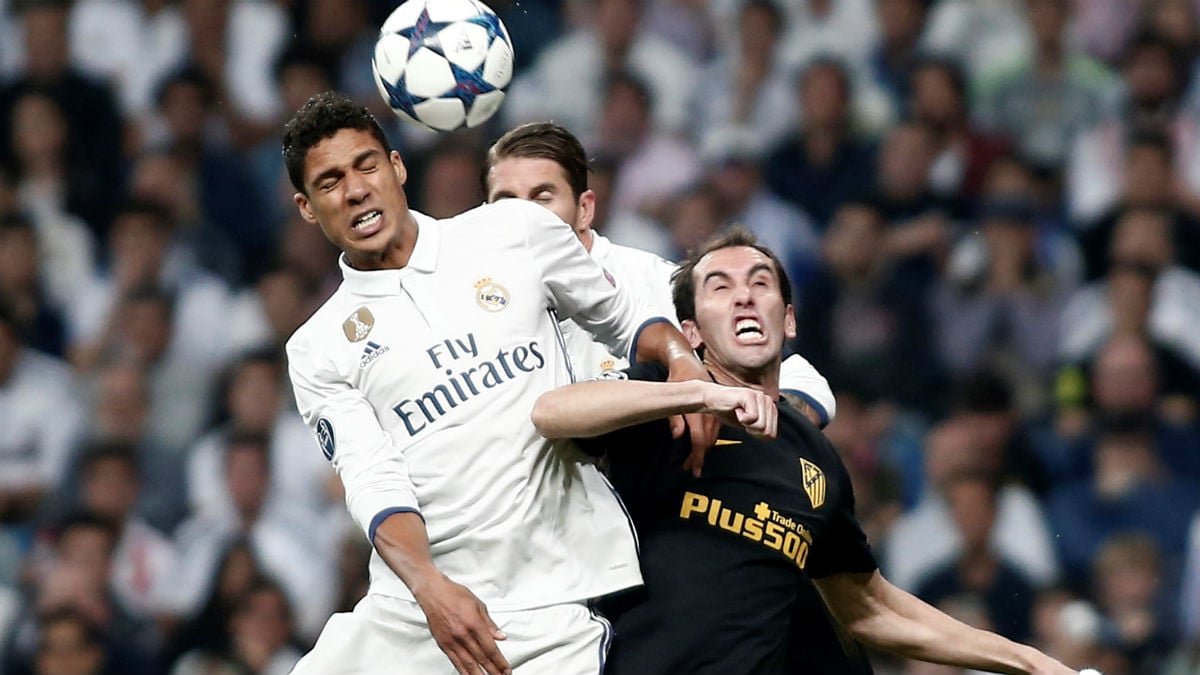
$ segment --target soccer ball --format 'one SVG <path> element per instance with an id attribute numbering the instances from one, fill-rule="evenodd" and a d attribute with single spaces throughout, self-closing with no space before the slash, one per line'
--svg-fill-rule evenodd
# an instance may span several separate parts
<path id="1" fill-rule="evenodd" d="M 464 126 L 474 127 L 489 119 L 500 106 L 513 73 L 513 51 L 508 33 L 499 18 L 489 7 L 476 0 L 408 0 L 395 9 L 382 25 L 372 61 L 374 79 L 383 99 L 400 118 L 437 130 L 448 131 Z"/>

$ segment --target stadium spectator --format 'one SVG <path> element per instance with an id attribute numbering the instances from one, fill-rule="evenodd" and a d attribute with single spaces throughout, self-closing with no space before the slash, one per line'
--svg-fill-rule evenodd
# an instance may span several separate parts
<path id="1" fill-rule="evenodd" d="M 786 28 L 783 10 L 772 0 L 751 0 L 743 4 L 738 15 L 737 48 L 720 53 L 704 71 L 693 103 L 696 109 L 692 133 L 693 138 L 705 139 L 717 130 L 733 126 L 754 129 L 757 143 L 765 147 L 772 147 L 791 131 L 795 123 L 792 77 L 777 57 L 779 41 Z"/>
<path id="2" fill-rule="evenodd" d="M 52 493 L 65 474 L 68 461 L 83 430 L 84 417 L 79 404 L 78 384 L 64 363 L 27 347 L 19 324 L 9 311 L 0 305 L 0 405 L 5 411 L 5 432 L 0 441 L 0 539 L 12 539 L 20 550 L 28 550 L 33 519 L 45 496 Z M 0 570 L 0 578 L 14 578 L 13 570 Z"/>
<path id="3" fill-rule="evenodd" d="M 995 68 L 976 88 L 975 95 L 980 99 L 975 111 L 983 126 L 1011 138 L 1024 157 L 1043 169 L 1060 171 L 1066 162 L 1074 136 L 1080 131 L 1092 127 L 1099 119 L 1114 92 L 1116 81 L 1106 67 L 1069 44 L 1067 30 L 1073 17 L 1072 0 L 1023 0 L 1033 40 L 1033 53 L 1020 55 L 1009 63 Z"/>
<path id="4" fill-rule="evenodd" d="M 0 302 L 10 309 L 30 347 L 56 358 L 65 356 L 66 327 L 62 310 L 47 298 L 41 283 L 43 276 L 43 262 L 39 256 L 37 234 L 31 221 L 19 213 L 0 211 Z"/>
<path id="5" fill-rule="evenodd" d="M 897 273 L 885 250 L 886 228 L 878 208 L 872 203 L 848 202 L 838 208 L 823 245 L 823 264 L 799 294 L 797 324 L 803 326 L 793 344 L 797 352 L 805 355 L 817 369 L 836 378 L 857 377 L 906 407 L 927 410 L 938 408 L 941 367 L 929 339 L 931 328 L 922 292 Z"/>
<path id="6" fill-rule="evenodd" d="M 986 76 L 988 69 L 1005 63 L 1015 55 L 1030 53 L 1032 39 L 1024 14 L 1023 0 L 966 0 L 955 2 L 934 2 L 927 20 L 923 43 L 924 50 L 951 58 L 963 65 L 966 76 L 972 81 Z"/>
<path id="7" fill-rule="evenodd" d="M 589 179 L 589 186 L 596 195 L 593 228 L 620 244 L 651 252 L 666 258 L 674 254 L 669 234 L 659 222 L 636 212 L 620 208 L 613 201 L 619 162 L 604 156 L 599 156 L 591 164 L 592 173 Z"/>
<path id="8" fill-rule="evenodd" d="M 931 2 L 927 0 L 880 0 L 876 6 L 877 21 L 880 31 L 880 39 L 870 56 L 868 64 L 870 86 L 877 88 L 883 93 L 889 120 L 897 116 L 900 111 L 904 110 L 910 97 L 911 73 L 920 56 L 921 42 Z"/>
<path id="9" fill-rule="evenodd" d="M 684 130 L 699 72 L 687 54 L 665 40 L 645 30 L 641 20 L 648 0 L 599 0 L 582 9 L 585 16 L 584 25 L 548 45 L 532 68 L 516 78 L 502 112 L 507 128 L 523 122 L 550 118 L 584 138 L 591 137 L 599 131 L 600 116 L 606 100 L 606 81 L 611 73 L 629 72 L 645 83 L 646 90 L 655 103 L 650 124 L 656 131 L 674 132 Z"/>
<path id="10" fill-rule="evenodd" d="M 10 160 L 20 154 L 18 146 L 25 134 L 9 134 L 17 117 L 16 101 L 26 93 L 43 94 L 55 102 L 63 123 L 60 134 L 66 138 L 65 156 L 54 159 L 62 163 L 61 170 L 70 172 L 70 179 L 87 188 L 83 192 L 88 199 L 79 199 L 68 193 L 69 210 L 79 216 L 93 232 L 100 236 L 106 231 L 116 198 L 121 192 L 121 143 L 124 121 L 120 118 L 111 89 L 79 72 L 69 60 L 67 27 L 69 4 L 66 0 L 12 0 L 12 10 L 18 15 L 23 39 L 24 64 L 16 76 L 0 84 L 0 160 Z M 34 120 L 48 126 L 54 122 L 41 111 Z"/>
<path id="11" fill-rule="evenodd" d="M 484 199 L 480 192 L 478 177 L 480 173 L 481 151 L 476 145 L 461 141 L 437 142 L 431 147 L 419 174 L 413 176 L 413 202 L 415 207 L 435 218 L 450 218 L 483 203 Z"/>
<path id="12" fill-rule="evenodd" d="M 1182 101 L 1187 76 L 1171 44 L 1149 33 L 1142 33 L 1128 47 L 1122 62 L 1122 92 L 1112 113 L 1077 136 L 1073 144 L 1066 180 L 1065 196 L 1072 219 L 1082 228 L 1105 213 L 1121 196 L 1121 183 L 1139 179 L 1132 163 L 1134 151 L 1129 143 L 1145 130 L 1165 135 L 1171 167 L 1168 180 L 1156 186 L 1150 184 L 1149 177 L 1140 177 L 1146 188 L 1166 193 L 1176 204 L 1195 214 L 1200 214 L 1197 203 L 1200 192 L 1200 123 Z"/>
<path id="13" fill-rule="evenodd" d="M 1113 535 L 1130 530 L 1142 531 L 1152 536 L 1166 557 L 1179 558 L 1185 551 L 1188 528 L 1200 502 L 1200 491 L 1194 482 L 1170 471 L 1164 463 L 1150 420 L 1127 414 L 1108 418 L 1096 435 L 1091 455 L 1092 473 L 1090 477 L 1059 484 L 1047 501 L 1047 516 L 1056 535 L 1055 544 L 1068 579 L 1077 580 L 1087 579 L 1091 564 L 1105 541 Z M 1110 345 L 1110 350 L 1134 348 L 1118 345 Z"/>
<path id="14" fill-rule="evenodd" d="M 977 198 L 981 193 L 984 180 L 993 162 L 1008 151 L 1008 143 L 1002 138 L 988 134 L 972 123 L 968 106 L 969 84 L 963 71 L 954 60 L 926 56 L 914 66 L 911 76 L 911 112 L 914 119 L 928 128 L 932 136 L 934 159 L 929 176 L 931 188 L 937 194 L 948 199 Z"/>
<path id="15" fill-rule="evenodd" d="M 772 190 L 813 217 L 822 232 L 827 227 L 837 206 L 871 183 L 873 154 L 865 143 L 856 138 L 851 112 L 851 79 L 846 67 L 837 61 L 823 58 L 811 62 L 797 79 L 794 93 L 801 120 L 797 132 L 769 151 L 765 166 L 767 181 Z"/>
<path id="16" fill-rule="evenodd" d="M 998 363 L 1027 372 L 1035 380 L 1047 380 L 1055 360 L 1059 326 L 1056 321 L 1079 279 L 1061 264 L 1063 249 L 1069 254 L 1075 252 L 1070 240 L 1040 241 L 1036 220 L 1036 209 L 1029 195 L 993 196 L 982 202 L 976 231 L 956 244 L 945 272 L 932 291 L 931 306 L 938 328 L 940 351 L 949 369 L 960 374 Z M 1053 243 L 1060 244 L 1060 250 L 1054 250 Z"/>
<path id="17" fill-rule="evenodd" d="M 1116 534 L 1102 544 L 1093 564 L 1092 576 L 1098 605 L 1115 634 L 1117 645 L 1135 673 L 1160 673 L 1175 637 L 1169 634 L 1165 619 L 1170 609 L 1164 589 L 1173 586 L 1167 576 L 1157 542 L 1149 534 Z"/>
<path id="18" fill-rule="evenodd" d="M 223 477 L 234 508 L 232 514 L 196 513 L 176 530 L 176 543 L 182 563 L 177 570 L 174 605 L 179 614 L 193 614 L 204 599 L 205 581 L 214 578 L 222 552 L 235 540 L 245 537 L 264 571 L 281 583 L 295 609 L 297 632 L 307 640 L 314 639 L 331 611 L 336 589 L 326 581 L 334 578 L 331 556 L 320 537 L 321 532 L 277 499 L 271 499 L 271 462 L 269 437 L 260 433 L 238 431 L 227 438 L 223 454 Z"/>
<path id="19" fill-rule="evenodd" d="M 289 401 L 284 399 L 285 367 L 280 352 L 270 350 L 246 353 L 233 364 L 225 378 L 221 419 L 226 420 L 202 438 L 189 450 L 187 460 L 187 482 L 191 512 L 226 519 L 236 517 L 236 508 L 223 476 L 224 452 L 231 438 L 246 431 L 269 437 L 271 483 L 268 501 L 284 506 L 299 520 L 315 522 L 328 515 L 330 506 L 341 506 L 330 502 L 330 484 L 337 481 L 325 458 L 312 447 L 311 433 Z"/>
<path id="20" fill-rule="evenodd" d="M 229 637 L 227 629 L 236 604 L 246 593 L 257 579 L 264 578 L 265 574 L 249 542 L 242 537 L 232 540 L 220 554 L 211 579 L 205 580 L 203 589 L 204 599 L 197 610 L 180 615 L 177 627 L 164 650 L 164 663 L 174 663 L 183 655 L 191 652 L 210 653 L 222 653 L 228 650 Z"/>
<path id="21" fill-rule="evenodd" d="M 990 629 L 1016 641 L 1028 641 L 1031 636 L 1032 609 L 1035 597 L 1035 587 L 1023 572 L 995 551 L 991 540 L 998 509 L 998 486 L 994 477 L 985 474 L 965 473 L 948 476 L 942 487 L 950 514 L 962 544 L 961 552 L 953 559 L 927 573 L 917 585 L 914 594 L 936 607 L 946 600 L 957 602 L 969 601 L 979 605 L 986 616 L 986 624 Z"/>
<path id="22" fill-rule="evenodd" d="M 714 131 L 700 147 L 705 167 L 706 183 L 715 194 L 722 222 L 743 225 L 784 260 L 790 271 L 797 270 L 793 277 L 794 283 L 801 284 L 819 256 L 819 239 L 815 225 L 809 216 L 768 190 L 763 180 L 762 161 L 762 145 L 759 135 L 749 128 L 733 127 Z"/>
<path id="23" fill-rule="evenodd" d="M 959 555 L 962 545 L 949 511 L 944 488 L 951 477 L 964 472 L 998 475 L 1003 459 L 996 453 L 984 454 L 978 441 L 981 431 L 965 419 L 951 419 L 934 427 L 925 438 L 925 486 L 920 502 L 893 525 L 881 547 L 882 557 L 888 577 L 901 587 L 914 588 L 925 574 Z M 1001 485 L 997 494 L 996 522 L 992 530 L 991 541 L 994 551 L 1015 566 L 1038 588 L 1052 583 L 1058 575 L 1053 532 L 1047 525 L 1039 502 L 1025 486 L 1010 482 Z"/>
<path id="24" fill-rule="evenodd" d="M 287 675 L 302 655 L 292 643 L 293 623 L 288 597 L 282 588 L 269 580 L 261 579 L 254 582 L 238 600 L 227 623 L 228 637 L 222 651 L 195 651 L 184 654 L 171 671 L 171 675 L 206 675 L 231 671 L 251 675 Z"/>

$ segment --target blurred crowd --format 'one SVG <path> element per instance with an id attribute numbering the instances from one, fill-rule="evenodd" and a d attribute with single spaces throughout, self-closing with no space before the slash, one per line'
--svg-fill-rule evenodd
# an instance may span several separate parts
<path id="1" fill-rule="evenodd" d="M 368 542 L 346 517 L 338 482 L 293 406 L 281 345 L 340 282 L 334 249 L 296 214 L 278 146 L 282 123 L 313 93 L 336 87 L 374 109 L 410 168 L 409 201 L 419 211 L 445 218 L 480 204 L 480 162 L 488 143 L 513 123 L 553 118 L 582 138 L 592 157 L 599 232 L 673 260 L 729 223 L 744 223 L 786 259 L 796 286 L 800 352 L 829 377 L 839 404 L 828 433 L 853 473 L 860 517 L 889 579 L 964 620 L 1037 645 L 1070 665 L 1099 667 L 1108 675 L 1200 674 L 1200 3 L 1195 0 L 488 0 L 512 33 L 517 74 L 499 114 L 481 129 L 439 135 L 399 123 L 379 98 L 369 64 L 379 27 L 396 0 L 0 0 L 0 672 L 16 675 L 285 674 L 332 612 L 350 609 L 365 591 Z M 954 669 L 877 660 L 876 672 L 955 675 Z"/>

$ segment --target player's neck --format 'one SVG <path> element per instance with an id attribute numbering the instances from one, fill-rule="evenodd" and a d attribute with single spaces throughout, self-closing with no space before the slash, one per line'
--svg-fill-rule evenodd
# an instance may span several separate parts
<path id="1" fill-rule="evenodd" d="M 728 386 L 737 386 L 751 388 L 766 393 L 773 399 L 777 399 L 779 395 L 779 360 L 759 371 L 750 371 L 728 366 L 706 355 L 704 365 L 716 383 Z"/>
<path id="2" fill-rule="evenodd" d="M 408 264 L 414 250 L 419 233 L 417 224 L 411 213 L 407 210 L 405 214 L 406 220 L 396 230 L 393 240 L 383 249 L 377 252 L 358 252 L 351 254 L 348 250 L 345 255 L 346 262 L 353 268 L 360 271 L 373 271 L 403 268 Z"/>

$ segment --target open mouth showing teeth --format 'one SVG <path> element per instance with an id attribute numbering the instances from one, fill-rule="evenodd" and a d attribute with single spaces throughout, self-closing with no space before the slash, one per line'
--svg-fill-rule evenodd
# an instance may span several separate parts
<path id="1" fill-rule="evenodd" d="M 357 230 L 371 227 L 378 223 L 382 216 L 382 212 L 378 210 L 375 210 L 358 217 L 352 224 L 352 228 Z"/>
<path id="2" fill-rule="evenodd" d="M 743 319 L 736 322 L 735 327 L 735 334 L 739 337 L 761 337 L 763 334 L 761 326 L 758 321 L 751 319 Z"/>

